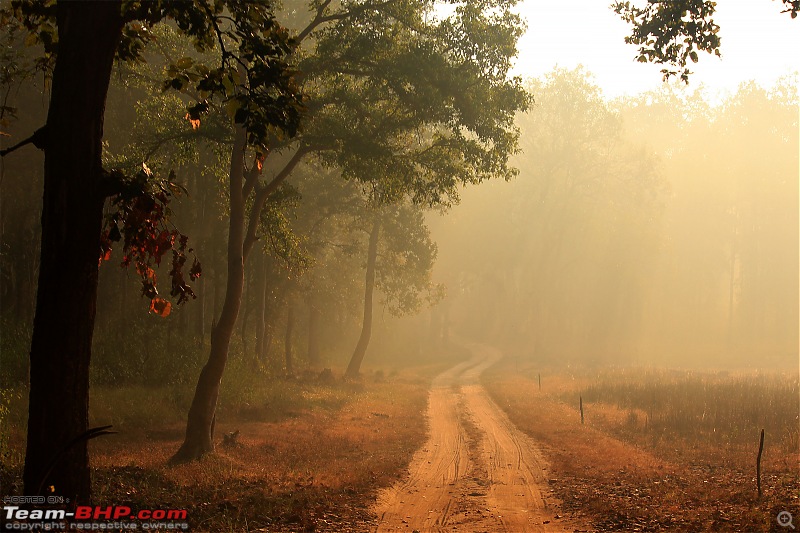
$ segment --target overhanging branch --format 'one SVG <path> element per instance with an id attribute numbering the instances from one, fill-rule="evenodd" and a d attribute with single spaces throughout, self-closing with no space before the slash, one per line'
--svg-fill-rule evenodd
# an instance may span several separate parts
<path id="1" fill-rule="evenodd" d="M 256 234 L 260 218 L 260 214 L 268 198 L 288 177 L 297 165 L 309 151 L 308 147 L 302 145 L 284 167 L 271 181 L 262 187 L 258 188 L 256 194 L 250 214 L 247 231 L 243 245 L 243 256 L 246 258 L 258 238 Z"/>
<path id="2" fill-rule="evenodd" d="M 7 149 L 0 150 L 0 157 L 3 157 L 28 144 L 32 144 L 37 148 L 41 150 L 45 149 L 47 138 L 46 125 L 37 130 L 28 138 Z"/>

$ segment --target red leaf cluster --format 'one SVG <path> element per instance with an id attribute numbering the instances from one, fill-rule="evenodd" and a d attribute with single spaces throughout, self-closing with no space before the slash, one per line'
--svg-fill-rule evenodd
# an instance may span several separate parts
<path id="1" fill-rule="evenodd" d="M 159 267 L 166 252 L 172 251 L 172 264 L 169 273 L 171 284 L 170 296 L 177 298 L 178 305 L 197 297 L 186 281 L 184 271 L 188 253 L 194 253 L 188 246 L 188 237 L 171 225 L 169 203 L 183 188 L 173 183 L 155 179 L 149 168 L 143 164 L 142 169 L 134 178 L 121 184 L 121 192 L 111 199 L 111 212 L 107 216 L 101 236 L 100 262 L 111 259 L 111 243 L 122 241 L 123 258 L 121 263 L 124 268 L 134 264 L 142 283 L 142 295 L 150 299 L 150 311 L 164 317 L 170 315 L 171 303 L 159 297 L 155 267 Z M 195 281 L 201 274 L 201 267 L 195 256 L 188 274 L 189 281 Z"/>

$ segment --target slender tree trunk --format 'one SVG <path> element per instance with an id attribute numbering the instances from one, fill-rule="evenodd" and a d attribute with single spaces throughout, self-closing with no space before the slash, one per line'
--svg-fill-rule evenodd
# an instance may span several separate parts
<path id="1" fill-rule="evenodd" d="M 287 375 L 293 375 L 293 334 L 295 317 L 294 316 L 294 304 L 292 299 L 290 296 L 287 300 L 287 321 L 285 335 L 285 366 Z"/>
<path id="2" fill-rule="evenodd" d="M 242 303 L 244 310 L 243 309 L 241 328 L 242 356 L 246 358 L 248 353 L 247 330 L 251 308 L 250 301 L 252 285 L 252 274 L 245 272 L 245 285 L 246 289 L 243 294 Z"/>
<path id="3" fill-rule="evenodd" d="M 258 256 L 259 259 L 256 273 L 258 284 L 256 291 L 256 295 L 258 304 L 256 315 L 257 319 L 256 330 L 256 345 L 255 356 L 253 360 L 256 365 L 264 359 L 265 343 L 266 317 L 266 303 L 268 290 L 266 260 L 264 252 L 260 252 Z"/>
<path id="4" fill-rule="evenodd" d="M 371 336 L 372 326 L 373 296 L 375 281 L 375 272 L 377 256 L 377 248 L 379 237 L 381 221 L 380 217 L 376 216 L 370 233 L 368 251 L 365 284 L 364 313 L 361 334 L 346 371 L 345 376 L 352 378 L 357 377 L 368 347 Z"/>
<path id="5" fill-rule="evenodd" d="M 309 300 L 308 340 L 308 356 L 309 364 L 313 367 L 318 367 L 320 364 L 320 349 L 319 340 L 320 318 L 320 310 L 318 304 L 318 299 L 312 290 Z"/>
<path id="6" fill-rule="evenodd" d="M 201 276 L 197 281 L 196 285 L 198 286 L 198 305 L 194 306 L 197 308 L 195 316 L 195 335 L 198 340 L 198 345 L 202 346 L 204 340 L 205 330 L 205 321 L 206 317 L 205 310 L 207 298 L 206 297 L 206 288 L 204 281 L 204 276 Z"/>
<path id="7" fill-rule="evenodd" d="M 30 358 L 29 414 L 24 475 L 24 494 L 35 495 L 52 488 L 54 494 L 69 498 L 71 503 L 88 501 L 90 497 L 90 474 L 86 439 L 81 439 L 65 449 L 69 442 L 88 431 L 89 366 L 96 305 L 99 245 L 104 197 L 102 190 L 102 145 L 104 109 L 114 56 L 121 34 L 122 24 L 119 2 L 59 2 L 57 9 L 59 48 L 53 79 L 46 129 L 41 258 Z"/>
<path id="8" fill-rule="evenodd" d="M 221 380 L 228 357 L 229 348 L 241 304 L 244 285 L 244 242 L 245 200 L 243 194 L 244 157 L 246 144 L 246 133 L 244 128 L 238 126 L 232 151 L 229 181 L 230 212 L 227 257 L 227 279 L 225 296 L 218 322 L 212 330 L 210 356 L 200 374 L 188 417 L 185 439 L 183 444 L 173 457 L 173 461 L 178 462 L 197 458 L 214 450 L 213 437 L 213 429 L 215 413 Z"/>

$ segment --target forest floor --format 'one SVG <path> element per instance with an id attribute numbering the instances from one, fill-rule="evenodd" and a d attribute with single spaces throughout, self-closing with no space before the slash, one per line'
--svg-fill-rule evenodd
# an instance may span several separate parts
<path id="1" fill-rule="evenodd" d="M 181 444 L 185 426 L 170 399 L 171 391 L 164 389 L 141 390 L 137 388 L 93 389 L 92 424 L 113 423 L 118 434 L 90 441 L 90 453 L 93 470 L 93 502 L 98 505 L 128 506 L 132 509 L 186 509 L 191 531 L 208 532 L 304 531 L 359 532 L 374 530 L 378 523 L 371 509 L 379 488 L 386 488 L 402 476 L 414 452 L 425 442 L 427 426 L 424 415 L 431 378 L 457 363 L 463 352 L 455 352 L 431 365 L 411 367 L 388 373 L 373 370 L 364 372 L 359 382 L 311 377 L 278 379 L 264 385 L 271 390 L 260 394 L 271 406 L 253 402 L 236 409 L 220 406 L 216 431 L 217 451 L 197 461 L 172 467 L 168 460 Z M 24 448 L 23 415 L 18 413 L 0 469 L 2 495 L 21 494 L 21 465 Z M 19 410 L 25 406 L 20 392 L 13 408 Z M 224 436 L 239 431 L 228 445 L 223 444 Z"/>
<path id="2" fill-rule="evenodd" d="M 118 434 L 91 441 L 95 504 L 125 505 L 135 509 L 186 509 L 193 532 L 292 532 L 443 531 L 453 532 L 542 531 L 786 531 L 775 519 L 784 510 L 800 518 L 800 462 L 796 432 L 780 444 L 772 431 L 763 457 L 763 498 L 755 496 L 754 443 L 725 445 L 666 434 L 652 441 L 653 428 L 642 428 L 642 416 L 609 403 L 585 401 L 589 381 L 564 368 L 545 373 L 541 388 L 533 362 L 522 363 L 482 345 L 468 345 L 469 356 L 456 349 L 435 364 L 390 373 L 366 372 L 361 381 L 323 380 L 311 376 L 270 381 L 264 391 L 250 393 L 246 402 L 220 406 L 217 429 L 218 452 L 193 463 L 170 467 L 168 460 L 182 442 L 184 415 L 167 389 L 93 388 L 92 424 L 114 423 Z M 11 410 L 19 412 L 3 453 L 0 476 L 3 495 L 20 494 L 24 396 L 19 390 Z M 583 391 L 586 424 L 571 399 Z M 796 413 L 796 380 L 793 385 L 788 411 Z M 239 431 L 228 446 L 221 444 L 224 435 Z"/>

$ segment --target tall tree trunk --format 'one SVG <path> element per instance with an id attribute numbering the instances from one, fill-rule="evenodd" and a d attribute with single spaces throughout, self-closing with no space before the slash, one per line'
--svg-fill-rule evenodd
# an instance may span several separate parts
<path id="1" fill-rule="evenodd" d="M 285 335 L 285 367 L 287 375 L 293 375 L 293 334 L 295 317 L 294 316 L 294 302 L 290 295 L 287 299 L 287 321 Z"/>
<path id="2" fill-rule="evenodd" d="M 122 26 L 119 2 L 59 2 L 57 9 L 59 48 L 53 79 L 46 129 L 41 258 L 30 358 L 29 410 L 24 479 L 24 494 L 34 495 L 53 487 L 53 492 L 74 502 L 86 502 L 90 497 L 90 474 L 86 439 L 80 439 L 65 449 L 68 443 L 88 430 L 89 369 L 97 292 L 99 245 L 104 200 L 101 156 L 105 102 L 116 48 L 120 39 Z"/>
<path id="3" fill-rule="evenodd" d="M 198 285 L 198 305 L 196 306 L 195 317 L 195 335 L 197 339 L 198 347 L 203 345 L 205 333 L 205 324 L 206 316 L 205 309 L 207 300 L 206 293 L 207 288 L 202 275 L 197 281 L 196 285 Z"/>
<path id="4" fill-rule="evenodd" d="M 308 356 L 309 364 L 313 367 L 318 367 L 320 364 L 320 349 L 319 340 L 320 318 L 320 310 L 318 304 L 318 298 L 312 290 L 309 300 L 308 340 Z"/>
<path id="5" fill-rule="evenodd" d="M 266 323 L 266 303 L 268 290 L 267 275 L 267 269 L 265 253 L 262 250 L 258 255 L 257 269 L 256 273 L 257 281 L 256 297 L 258 303 L 256 315 L 257 319 L 256 330 L 256 343 L 255 356 L 253 359 L 255 365 L 264 360 Z"/>
<path id="6" fill-rule="evenodd" d="M 379 237 L 381 221 L 380 217 L 376 215 L 370 234 L 368 249 L 365 283 L 364 313 L 361 334 L 346 371 L 345 376 L 352 378 L 357 377 L 368 347 L 371 336 L 372 326 L 373 296 L 375 281 L 375 273 L 377 254 L 377 248 Z"/>
<path id="7" fill-rule="evenodd" d="M 240 335 L 242 344 L 242 356 L 247 359 L 248 347 L 247 328 L 251 311 L 251 306 L 250 304 L 253 281 L 252 273 L 246 271 L 245 276 L 245 289 L 242 300 L 243 310 Z"/>
<path id="8" fill-rule="evenodd" d="M 230 215 L 227 254 L 227 279 L 225 296 L 219 318 L 211 332 L 211 348 L 209 358 L 200 374 L 189 413 L 184 443 L 173 457 L 173 461 L 178 462 L 197 458 L 214 450 L 213 433 L 215 413 L 221 380 L 227 360 L 231 340 L 240 308 L 244 285 L 244 246 L 245 200 L 243 194 L 244 158 L 246 143 L 246 132 L 243 127 L 237 126 L 235 139 L 232 151 L 229 180 Z"/>

